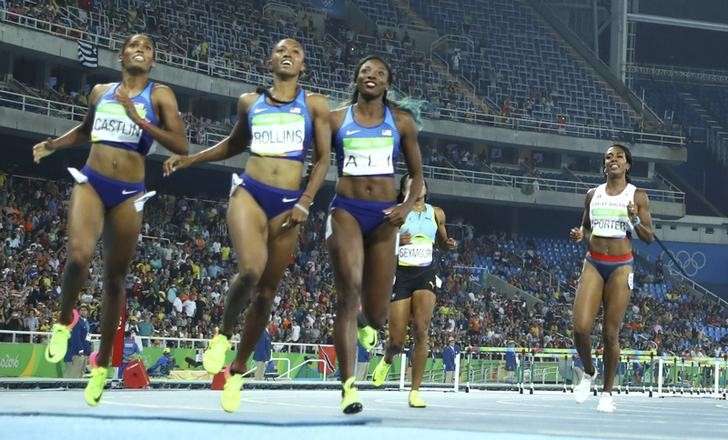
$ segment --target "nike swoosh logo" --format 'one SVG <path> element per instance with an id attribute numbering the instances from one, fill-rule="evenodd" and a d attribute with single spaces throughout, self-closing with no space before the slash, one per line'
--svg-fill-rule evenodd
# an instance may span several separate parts
<path id="1" fill-rule="evenodd" d="M 138 190 L 132 190 L 130 191 L 126 190 L 122 190 L 122 194 L 125 195 L 133 194 L 139 192 Z"/>
<path id="2" fill-rule="evenodd" d="M 346 133 L 347 136 L 355 134 L 361 131 L 362 130 L 347 130 Z"/>
<path id="3" fill-rule="evenodd" d="M 282 198 L 282 202 L 284 203 L 288 203 L 293 202 L 298 200 L 298 198 L 284 198 L 286 197 Z"/>
<path id="4" fill-rule="evenodd" d="M 371 340 L 368 345 L 374 345 L 376 342 L 376 336 L 372 336 Z"/>
<path id="5" fill-rule="evenodd" d="M 258 109 L 254 109 L 253 112 L 255 114 L 262 112 L 266 110 L 265 108 L 256 108 Z"/>

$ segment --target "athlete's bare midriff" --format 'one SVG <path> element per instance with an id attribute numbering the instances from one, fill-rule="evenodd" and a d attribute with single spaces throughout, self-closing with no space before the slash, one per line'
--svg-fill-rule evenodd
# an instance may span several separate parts
<path id="1" fill-rule="evenodd" d="M 617 256 L 628 254 L 632 252 L 632 248 L 631 241 L 626 238 L 610 238 L 594 236 L 592 235 L 589 242 L 589 250 L 592 252 L 596 252 L 601 254 Z"/>
<path id="2" fill-rule="evenodd" d="M 336 186 L 336 193 L 349 198 L 364 200 L 379 201 L 391 201 L 396 199 L 397 195 L 394 178 L 389 176 L 340 176 Z"/>
<path id="3" fill-rule="evenodd" d="M 145 176 L 145 158 L 137 152 L 120 148 L 114 147 L 100 143 L 93 143 L 86 164 L 88 166 L 98 173 L 111 179 L 127 182 L 137 183 L 144 180 Z"/>
<path id="4" fill-rule="evenodd" d="M 262 183 L 274 187 L 289 190 L 300 190 L 303 170 L 303 163 L 297 160 L 286 159 L 251 155 L 248 160 L 245 166 L 245 174 Z"/>

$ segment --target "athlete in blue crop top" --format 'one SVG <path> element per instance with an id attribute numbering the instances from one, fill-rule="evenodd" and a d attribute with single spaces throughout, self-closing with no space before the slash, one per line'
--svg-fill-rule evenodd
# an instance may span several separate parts
<path id="1" fill-rule="evenodd" d="M 229 341 L 238 322 L 240 314 L 247 305 L 240 344 L 221 398 L 221 406 L 229 413 L 238 409 L 245 365 L 269 319 L 275 292 L 297 244 L 299 225 L 306 221 L 310 205 L 323 182 L 329 166 L 331 137 L 328 100 L 321 95 L 307 94 L 299 88 L 298 79 L 304 68 L 304 52 L 300 43 L 292 39 L 283 39 L 274 46 L 269 62 L 273 77 L 273 88 L 241 95 L 238 104 L 239 118 L 230 135 L 214 147 L 188 157 L 172 157 L 165 164 L 165 172 L 170 173 L 197 163 L 227 159 L 249 147 L 251 153 L 242 176 L 234 175 L 227 219 L 232 242 L 238 255 L 239 273 L 230 285 L 220 334 L 213 338 L 203 357 L 203 365 L 209 373 L 217 373 L 224 367 L 225 355 L 231 346 Z M 314 164 L 305 190 L 301 190 L 304 157 L 313 143 Z"/>
<path id="2" fill-rule="evenodd" d="M 387 100 L 387 90 L 392 84 L 392 70 L 382 58 L 369 56 L 360 61 L 354 73 L 355 91 L 350 105 L 332 112 L 331 123 L 336 148 L 339 177 L 326 228 L 327 244 L 333 265 L 338 295 L 334 337 L 343 386 L 341 408 L 345 414 L 359 413 L 363 408 L 355 386 L 354 369 L 358 323 L 361 327 L 360 339 L 365 347 L 375 345 L 376 332 L 367 323 L 376 329 L 382 329 L 387 319 L 389 304 L 389 295 L 393 282 L 396 259 L 395 251 L 397 230 L 404 222 L 423 186 L 421 157 L 417 139 L 417 129 L 413 116 Z M 412 195 L 398 205 L 396 200 L 397 193 L 394 173 L 397 157 L 402 152 L 412 179 Z M 363 314 L 358 317 L 360 302 Z"/>
<path id="3" fill-rule="evenodd" d="M 47 361 L 56 363 L 64 358 L 71 330 L 79 315 L 74 309 L 80 291 L 86 281 L 90 261 L 95 252 L 96 243 L 103 233 L 104 247 L 104 291 L 101 342 L 92 373 L 84 394 L 86 402 L 92 406 L 98 404 L 105 384 L 112 346 L 124 295 L 124 280 L 129 263 L 134 255 L 141 225 L 143 204 L 153 193 L 145 193 L 144 183 L 145 167 L 144 158 L 154 140 L 174 153 L 186 154 L 188 146 L 175 95 L 169 87 L 149 81 L 149 73 L 154 63 L 155 51 L 153 41 L 147 35 L 135 34 L 126 39 L 119 54 L 122 70 L 122 82 L 96 85 L 89 96 L 91 107 L 82 123 L 57 139 L 44 141 L 32 147 L 35 162 L 59 150 L 90 143 L 92 147 L 83 170 L 69 169 L 77 183 L 74 187 L 69 207 L 67 257 L 62 280 L 62 302 L 59 322 L 53 325 L 51 338 L 45 352 Z"/>
<path id="4" fill-rule="evenodd" d="M 448 238 L 445 222 L 445 212 L 440 208 L 426 203 L 427 189 L 426 184 L 400 230 L 400 237 L 397 268 L 389 313 L 388 339 L 384 354 L 374 371 L 372 380 L 375 386 L 381 386 L 385 381 L 394 356 L 403 351 L 407 332 L 407 327 L 412 319 L 414 347 L 409 356 L 412 361 L 412 384 L 408 399 L 410 407 L 422 408 L 427 406 L 419 393 L 429 349 L 429 328 L 436 301 L 435 292 L 439 286 L 433 252 L 436 243 L 444 250 L 456 249 L 457 243 L 453 238 Z M 398 200 L 404 200 L 405 195 L 409 193 L 412 181 L 407 174 L 400 180 L 400 192 Z"/>

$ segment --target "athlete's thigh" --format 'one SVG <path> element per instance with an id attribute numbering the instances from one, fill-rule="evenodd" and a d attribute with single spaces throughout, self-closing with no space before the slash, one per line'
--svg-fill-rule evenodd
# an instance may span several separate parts
<path id="1" fill-rule="evenodd" d="M 288 215 L 288 211 L 275 217 L 268 222 L 268 226 L 269 234 L 267 247 L 268 251 L 268 257 L 266 266 L 260 281 L 261 286 L 275 287 L 279 282 L 282 277 L 285 270 L 292 261 L 293 256 L 297 246 L 300 226 L 292 228 L 282 228 L 282 225 L 285 221 Z"/>
<path id="2" fill-rule="evenodd" d="M 626 265 L 615 270 L 611 275 L 605 286 L 603 302 L 604 306 L 604 318 L 605 326 L 609 326 L 613 328 L 620 328 L 624 315 L 625 311 L 629 304 L 631 296 L 632 284 L 632 266 Z"/>
<path id="3" fill-rule="evenodd" d="M 68 220 L 67 227 L 68 243 L 67 245 L 69 254 L 78 251 L 88 255 L 92 256 L 97 242 L 103 230 L 105 213 L 103 203 L 98 195 L 91 185 L 87 183 L 74 185 L 68 211 Z"/>
<path id="4" fill-rule="evenodd" d="M 107 272 L 112 271 L 115 273 L 125 273 L 128 265 L 134 257 L 142 222 L 142 213 L 137 211 L 135 207 L 133 197 L 107 211 L 104 223 L 103 233 L 104 265 Z"/>
<path id="5" fill-rule="evenodd" d="M 388 306 L 393 285 L 397 262 L 395 253 L 397 228 L 387 224 L 383 224 L 370 234 L 365 244 L 364 267 L 362 285 L 362 303 L 366 309 L 372 311 L 376 309 Z"/>
<path id="6" fill-rule="evenodd" d="M 390 303 L 389 310 L 389 320 L 388 327 L 390 343 L 403 344 L 406 338 L 407 327 L 409 323 L 411 314 L 411 298 L 405 298 Z"/>
<path id="7" fill-rule="evenodd" d="M 579 280 L 573 307 L 573 316 L 574 326 L 576 331 L 591 331 L 600 306 L 602 302 L 604 286 L 604 282 L 601 276 L 595 267 L 587 261 L 584 261 L 582 273 Z"/>
<path id="8" fill-rule="evenodd" d="M 227 213 L 227 223 L 231 240 L 238 257 L 238 267 L 242 270 L 253 270 L 262 275 L 268 256 L 267 245 L 268 231 L 266 214 L 251 195 L 243 188 L 238 187 L 230 198 Z"/>
<path id="9" fill-rule="evenodd" d="M 336 279 L 338 284 L 343 283 L 360 286 L 362 281 L 362 276 L 364 261 L 364 243 L 359 225 L 355 218 L 345 210 L 338 208 L 332 210 L 327 219 L 326 232 L 326 241 Z"/>

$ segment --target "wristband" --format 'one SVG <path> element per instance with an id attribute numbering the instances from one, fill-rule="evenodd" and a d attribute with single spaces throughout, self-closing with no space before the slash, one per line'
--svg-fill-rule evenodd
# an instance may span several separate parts
<path id="1" fill-rule="evenodd" d="M 296 208 L 297 208 L 303 212 L 307 215 L 309 215 L 309 210 L 299 203 L 297 203 L 293 206 Z"/>

